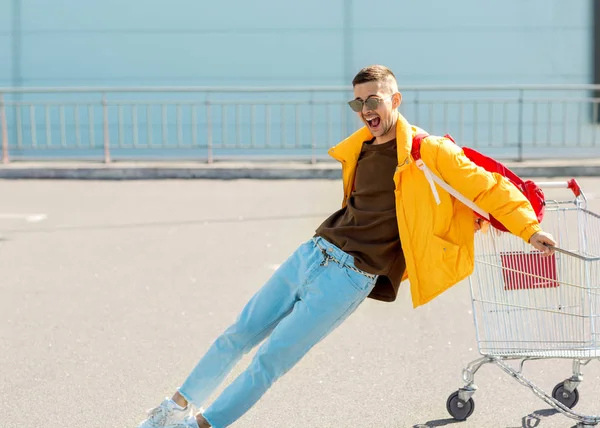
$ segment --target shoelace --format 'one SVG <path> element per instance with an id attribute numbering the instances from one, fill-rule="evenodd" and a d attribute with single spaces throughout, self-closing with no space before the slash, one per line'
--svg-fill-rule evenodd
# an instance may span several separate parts
<path id="1" fill-rule="evenodd" d="M 165 426 L 167 418 L 170 413 L 168 409 L 160 405 L 147 411 L 148 419 L 152 421 L 155 424 L 159 426 Z"/>

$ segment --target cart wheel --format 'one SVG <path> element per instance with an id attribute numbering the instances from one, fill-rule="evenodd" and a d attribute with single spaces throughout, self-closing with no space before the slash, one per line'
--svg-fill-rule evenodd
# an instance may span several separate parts
<path id="1" fill-rule="evenodd" d="M 576 388 L 571 394 L 564 388 L 564 383 L 562 382 L 555 386 L 552 393 L 552 397 L 567 407 L 571 409 L 575 407 L 579 400 L 579 393 Z"/>
<path id="2" fill-rule="evenodd" d="M 475 406 L 473 399 L 471 398 L 466 402 L 459 399 L 458 390 L 450 395 L 447 401 L 447 410 L 451 416 L 455 419 L 459 421 L 463 421 L 470 417 L 474 410 Z"/>

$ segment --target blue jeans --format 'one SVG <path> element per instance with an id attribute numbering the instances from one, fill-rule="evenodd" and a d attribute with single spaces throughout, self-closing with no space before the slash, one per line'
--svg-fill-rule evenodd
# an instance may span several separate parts
<path id="1" fill-rule="evenodd" d="M 238 419 L 256 403 L 276 380 L 292 368 L 309 350 L 347 318 L 365 299 L 374 287 L 376 276 L 356 269 L 352 257 L 320 237 L 315 237 L 300 246 L 280 267 L 268 281 L 249 301 L 233 325 L 218 337 L 179 389 L 179 393 L 188 401 L 200 407 L 220 384 L 242 357 L 266 338 L 246 370 L 239 375 L 203 413 L 204 418 L 215 428 L 227 427 Z"/>

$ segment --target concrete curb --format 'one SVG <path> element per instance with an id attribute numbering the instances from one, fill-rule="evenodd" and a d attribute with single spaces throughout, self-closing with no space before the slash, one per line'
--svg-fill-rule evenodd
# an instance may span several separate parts
<path id="1" fill-rule="evenodd" d="M 600 176 L 600 165 L 558 165 L 556 166 L 508 166 L 511 170 L 521 177 L 539 178 L 548 177 L 595 177 Z"/>
<path id="2" fill-rule="evenodd" d="M 167 163 L 156 165 L 133 164 L 127 165 L 112 164 L 108 165 L 54 164 L 34 164 L 30 165 L 17 163 L 0 167 L 0 179 L 108 180 L 148 180 L 171 179 L 215 179 L 222 180 L 245 179 L 341 179 L 341 169 L 339 165 L 330 163 L 313 165 L 303 164 L 286 164 L 254 165 L 250 164 L 230 165 L 175 165 Z M 521 177 L 535 178 L 550 177 L 600 177 L 600 161 L 585 161 L 567 164 L 549 163 L 531 164 L 505 163 L 508 167 Z"/>
<path id="3" fill-rule="evenodd" d="M 110 168 L 30 168 L 0 169 L 0 179 L 34 179 L 99 180 L 142 180 L 175 179 L 217 179 L 222 180 L 245 179 L 341 179 L 341 169 L 293 169 L 271 168 L 181 168 L 165 167 L 157 168 L 153 167 L 123 168 Z"/>

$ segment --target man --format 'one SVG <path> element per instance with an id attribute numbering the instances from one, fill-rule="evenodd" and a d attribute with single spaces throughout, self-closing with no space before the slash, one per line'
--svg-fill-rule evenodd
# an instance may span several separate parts
<path id="1" fill-rule="evenodd" d="M 402 101 L 394 74 L 386 67 L 376 65 L 362 69 L 353 80 L 355 98 L 349 104 L 366 126 L 330 150 L 330 155 L 341 162 L 344 190 L 343 206 L 320 225 L 314 237 L 300 246 L 252 298 L 234 323 L 213 344 L 176 393 L 150 412 L 139 428 L 223 428 L 233 423 L 255 404 L 275 381 L 293 367 L 310 349 L 339 325 L 368 297 L 386 301 L 395 300 L 400 282 L 405 278 L 410 279 L 413 306 L 422 305 L 472 273 L 474 262 L 473 245 L 475 216 L 470 209 L 440 189 L 440 204 L 436 204 L 427 179 L 410 155 L 413 136 L 423 131 L 410 125 L 397 111 Z M 489 173 L 470 162 L 456 145 L 444 138 L 430 137 L 421 144 L 421 157 L 430 170 L 503 223 L 509 230 L 546 254 L 550 254 L 555 243 L 551 236 L 542 232 L 529 202 L 512 184 L 499 175 Z M 202 406 L 242 356 L 266 338 L 248 368 L 236 378 L 206 410 L 194 416 L 194 407 Z"/>

